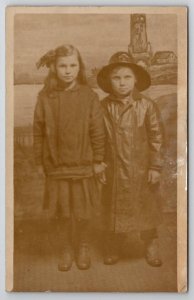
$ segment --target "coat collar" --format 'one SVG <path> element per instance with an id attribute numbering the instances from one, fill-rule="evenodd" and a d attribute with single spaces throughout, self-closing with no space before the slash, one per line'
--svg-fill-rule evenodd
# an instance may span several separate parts
<path id="1" fill-rule="evenodd" d="M 73 92 L 79 89 L 80 86 L 78 82 L 75 83 L 72 87 L 68 88 L 66 88 L 66 87 L 62 81 L 59 81 L 57 86 L 56 89 L 58 91 L 69 91 Z"/>
<path id="2" fill-rule="evenodd" d="M 65 87 L 61 85 L 57 85 L 57 86 L 49 95 L 48 94 L 49 98 L 54 98 L 58 97 L 58 95 L 59 93 L 64 91 L 64 92 L 71 93 L 78 91 L 80 88 L 80 84 L 78 83 L 77 82 L 74 86 L 69 89 L 64 90 L 66 89 L 63 88 Z"/>

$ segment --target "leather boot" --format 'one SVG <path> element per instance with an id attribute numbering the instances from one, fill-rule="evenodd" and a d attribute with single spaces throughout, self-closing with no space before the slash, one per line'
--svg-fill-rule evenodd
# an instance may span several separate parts
<path id="1" fill-rule="evenodd" d="M 158 241 L 157 239 L 153 239 L 149 241 L 148 240 L 145 244 L 146 248 L 145 258 L 148 264 L 153 267 L 160 267 L 162 265 L 162 261 L 159 256 L 159 250 Z"/>
<path id="2" fill-rule="evenodd" d="M 119 257 L 118 254 L 108 253 L 104 255 L 104 264 L 108 265 L 112 265 L 117 263 L 119 261 Z"/>
<path id="3" fill-rule="evenodd" d="M 59 259 L 58 266 L 58 270 L 61 271 L 67 271 L 71 269 L 73 259 L 72 248 L 72 243 L 71 239 L 72 231 L 72 222 L 70 218 L 64 218 L 60 217 L 58 220 L 58 236 L 60 243 L 61 250 L 60 251 L 61 254 Z"/>
<path id="4" fill-rule="evenodd" d="M 59 260 L 58 266 L 58 270 L 61 271 L 67 271 L 71 269 L 72 263 L 73 262 L 72 251 L 71 247 L 68 245 L 64 247 L 63 251 Z"/>
<path id="5" fill-rule="evenodd" d="M 112 234 L 107 236 L 106 243 L 104 251 L 104 264 L 108 265 L 112 265 L 117 263 L 119 260 L 119 254 L 117 240 L 115 234 Z"/>
<path id="6" fill-rule="evenodd" d="M 89 251 L 89 247 L 88 243 L 84 242 L 80 243 L 80 244 L 78 248 L 78 251 L 76 260 L 77 266 L 80 270 L 85 270 L 89 269 L 90 265 L 91 265 L 91 261 Z"/>
<path id="7" fill-rule="evenodd" d="M 86 270 L 90 267 L 91 263 L 90 255 L 89 250 L 89 242 L 88 244 L 89 238 L 89 224 L 88 220 L 81 219 L 77 219 L 79 220 L 76 220 L 77 241 L 78 241 L 77 251 L 76 260 L 77 267 L 81 270 Z"/>

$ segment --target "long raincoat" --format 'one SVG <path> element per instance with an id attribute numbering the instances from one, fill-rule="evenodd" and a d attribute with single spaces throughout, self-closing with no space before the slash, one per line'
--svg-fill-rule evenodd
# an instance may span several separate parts
<path id="1" fill-rule="evenodd" d="M 105 161 L 107 165 L 106 173 L 107 181 L 103 191 L 103 205 L 105 209 L 106 229 L 115 232 L 129 232 L 135 230 L 148 230 L 156 227 L 161 221 L 159 185 L 152 185 L 148 183 L 148 173 L 149 169 L 161 171 L 162 163 L 163 136 L 160 116 L 156 104 L 151 100 L 141 94 L 135 89 L 128 104 L 124 104 L 112 95 L 107 96 L 102 102 L 106 131 L 107 135 Z"/>

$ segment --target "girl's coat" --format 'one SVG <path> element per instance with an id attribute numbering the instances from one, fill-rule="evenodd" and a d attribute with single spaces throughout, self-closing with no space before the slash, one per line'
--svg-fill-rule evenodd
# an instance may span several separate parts
<path id="1" fill-rule="evenodd" d="M 99 200 L 97 196 L 95 181 L 93 171 L 93 163 L 103 161 L 104 155 L 104 140 L 105 136 L 104 125 L 102 110 L 97 94 L 92 91 L 88 86 L 78 84 L 69 90 L 59 87 L 58 90 L 53 91 L 52 95 L 48 95 L 44 89 L 40 92 L 34 115 L 34 144 L 35 156 L 37 164 L 43 165 L 46 175 L 46 181 L 44 203 L 44 208 L 49 208 L 48 213 L 51 217 L 56 215 L 56 209 L 58 209 L 64 218 L 70 218 L 71 212 L 73 206 L 73 213 L 77 219 L 87 219 L 91 217 L 92 207 L 99 206 Z"/>
<path id="2" fill-rule="evenodd" d="M 92 164 L 96 161 L 103 161 L 104 153 L 104 126 L 102 112 L 97 94 L 92 91 L 88 86 L 78 84 L 70 90 L 59 89 L 49 96 L 44 90 L 40 92 L 34 115 L 34 143 L 35 155 L 37 163 L 43 164 L 46 174 L 50 176 L 59 176 L 62 178 L 80 178 L 92 176 Z"/>

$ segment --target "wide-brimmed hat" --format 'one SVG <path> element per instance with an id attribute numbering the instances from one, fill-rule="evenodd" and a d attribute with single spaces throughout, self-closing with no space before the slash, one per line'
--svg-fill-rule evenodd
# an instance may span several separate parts
<path id="1" fill-rule="evenodd" d="M 102 90 L 103 90 L 107 93 L 111 93 L 112 89 L 110 81 L 110 73 L 115 67 L 120 66 L 126 66 L 130 67 L 133 71 L 136 77 L 137 82 L 136 83 L 136 87 L 139 91 L 143 91 L 149 87 L 151 83 L 151 79 L 149 74 L 144 68 L 140 66 L 135 63 L 133 58 L 129 53 L 120 51 L 122 52 L 118 52 L 111 56 L 108 65 L 104 66 L 99 72 L 97 76 L 97 80 L 98 84 Z"/>

